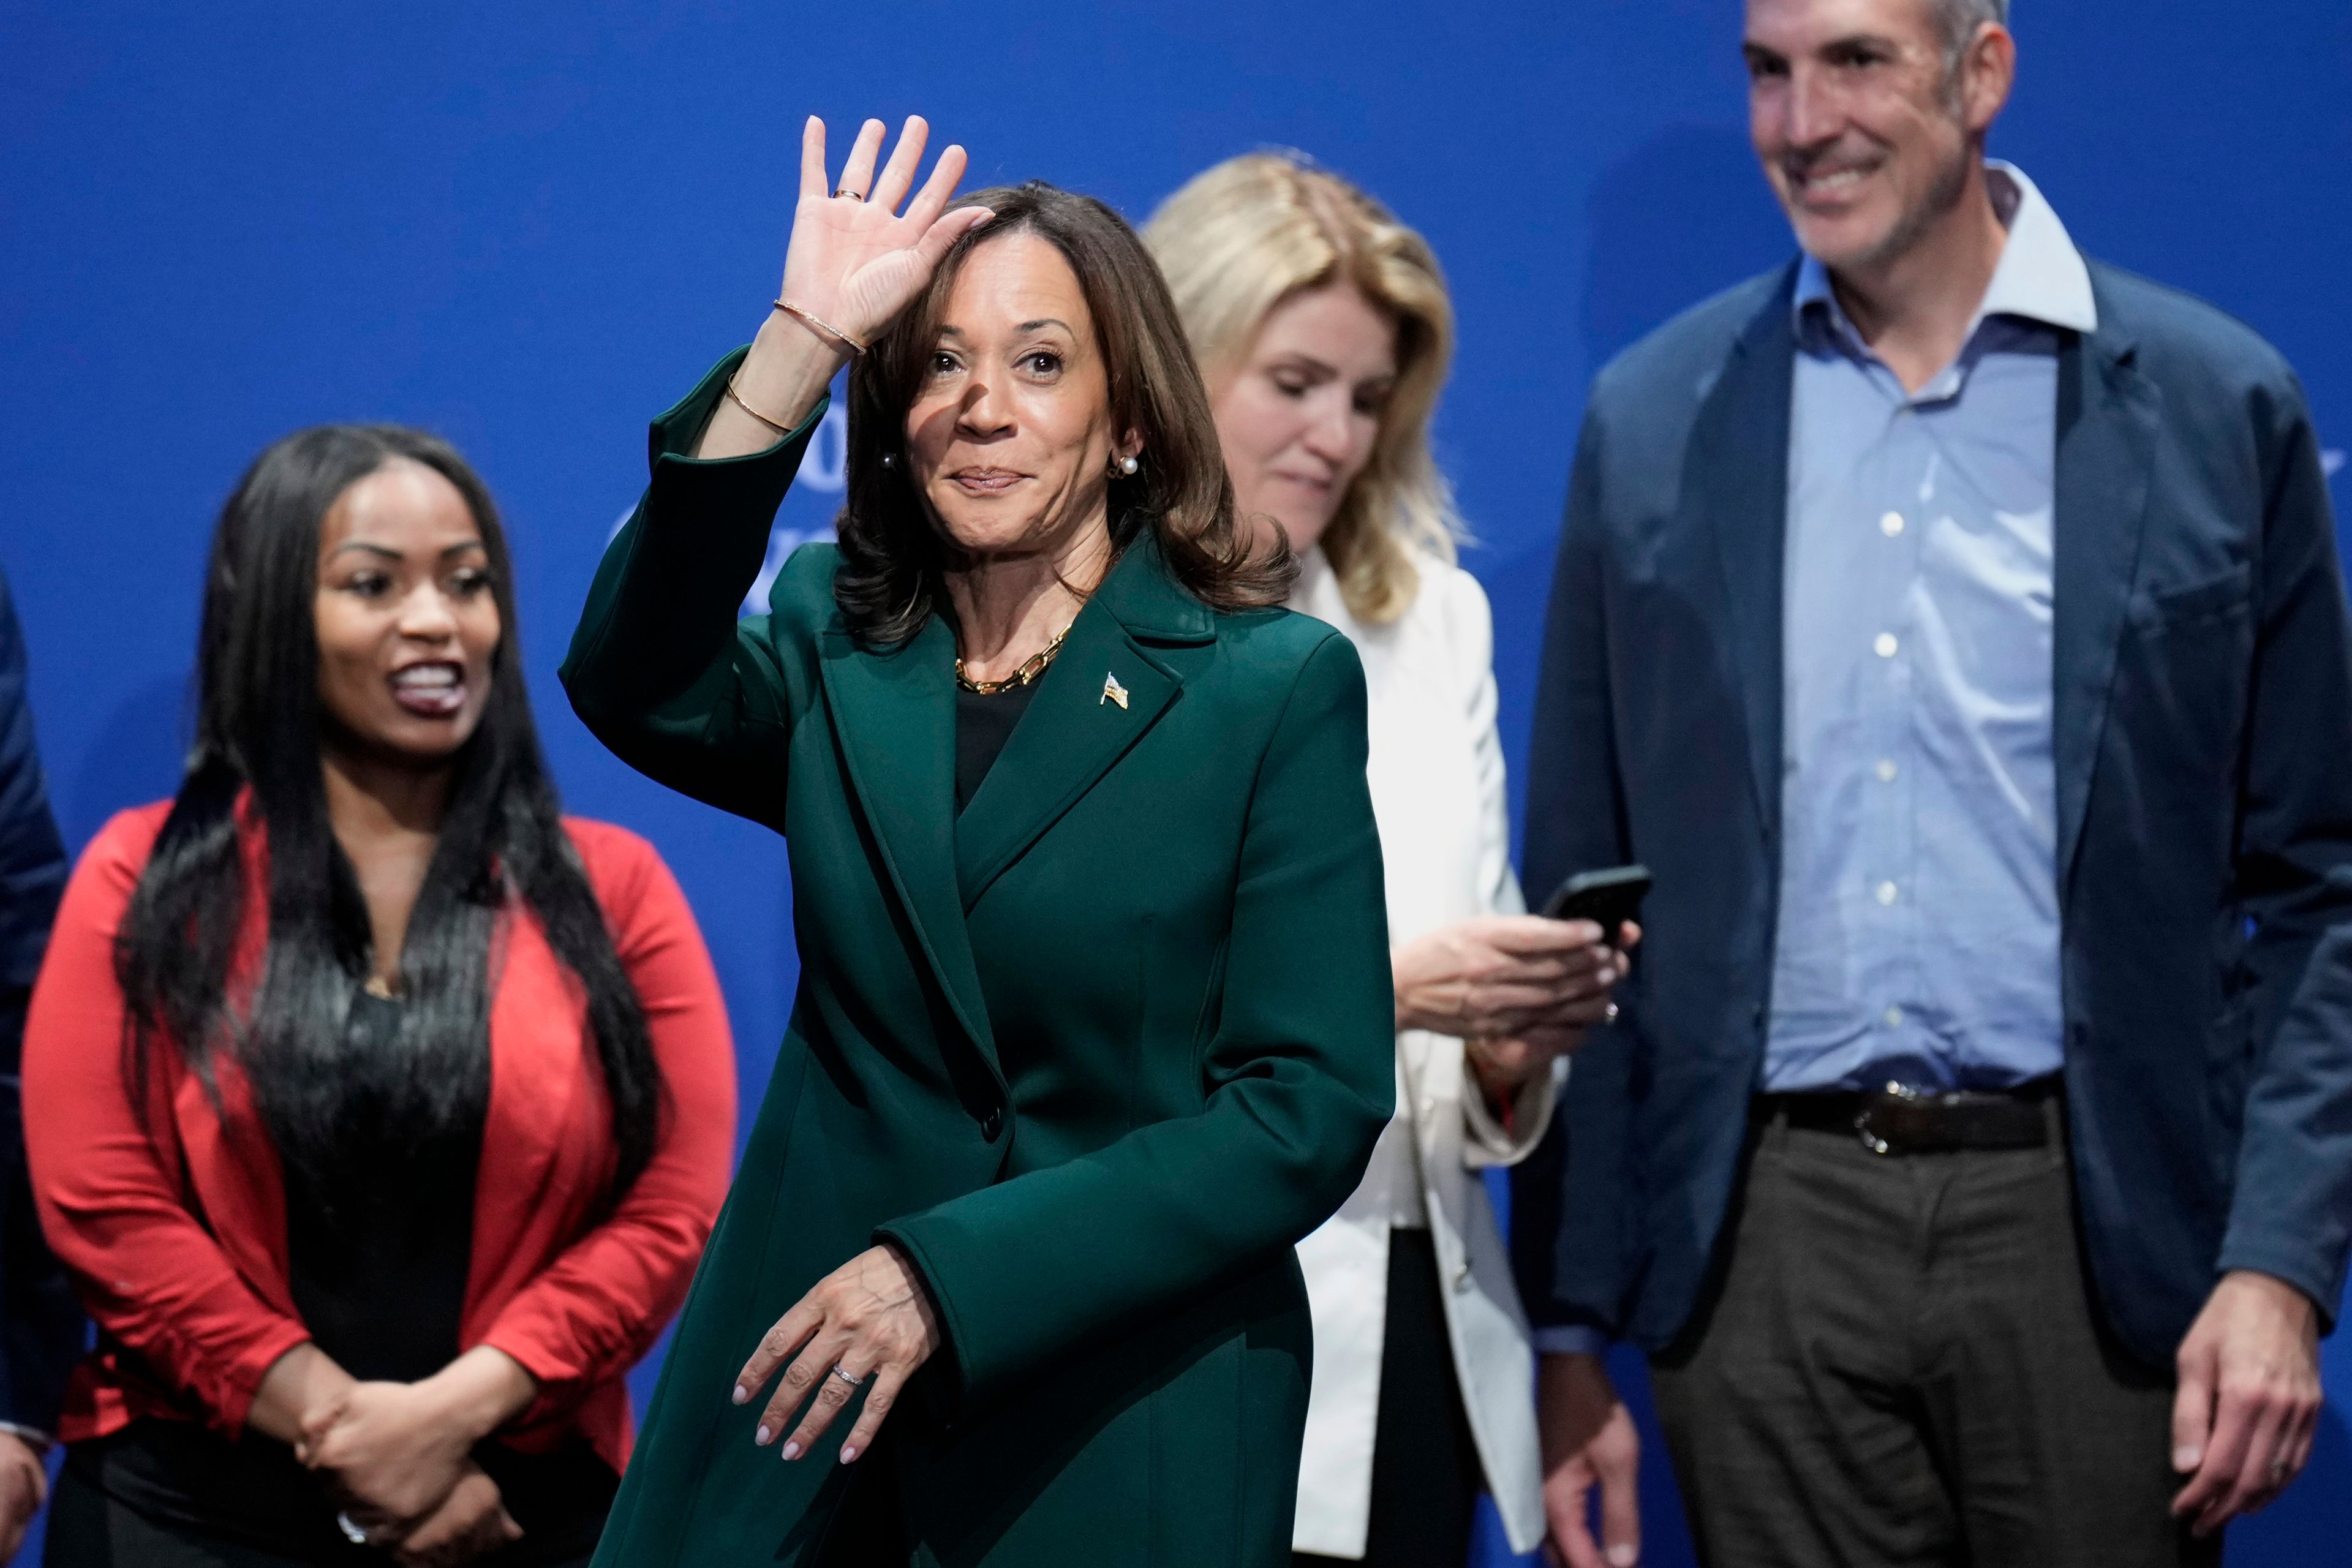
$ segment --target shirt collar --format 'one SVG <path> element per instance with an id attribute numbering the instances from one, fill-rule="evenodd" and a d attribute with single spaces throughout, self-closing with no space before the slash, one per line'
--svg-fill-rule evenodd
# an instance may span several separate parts
<path id="1" fill-rule="evenodd" d="M 1969 327 L 1969 338 L 1989 316 L 2011 316 L 2087 334 L 2097 328 L 2096 306 L 2088 268 L 2056 213 L 2022 171 L 2002 160 L 1987 160 L 1988 185 L 2009 234 L 1991 281 Z M 1801 262 L 1792 304 L 1792 316 L 1801 328 L 1810 309 L 1822 307 L 1840 331 L 1853 331 L 1833 293 L 1826 267 L 1808 253 Z"/>

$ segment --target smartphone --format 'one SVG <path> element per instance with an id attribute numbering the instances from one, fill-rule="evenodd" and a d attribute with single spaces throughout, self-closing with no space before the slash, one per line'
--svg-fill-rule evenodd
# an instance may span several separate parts
<path id="1" fill-rule="evenodd" d="M 1633 865 L 1582 872 L 1570 877 L 1545 903 L 1539 912 L 1546 918 L 1563 920 L 1591 920 L 1601 926 L 1606 942 L 1612 945 L 1619 940 L 1622 923 L 1638 920 L 1642 903 L 1653 880 L 1645 866 Z"/>

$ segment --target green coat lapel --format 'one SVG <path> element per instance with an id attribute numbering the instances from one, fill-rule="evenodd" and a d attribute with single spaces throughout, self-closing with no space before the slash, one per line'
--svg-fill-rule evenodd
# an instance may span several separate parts
<path id="1" fill-rule="evenodd" d="M 837 626 L 823 636 L 821 666 L 830 715 L 850 780 L 874 833 L 881 858 L 915 928 L 919 942 L 960 1022 L 996 1074 L 996 1052 L 956 884 L 957 860 L 953 784 L 955 725 L 952 633 L 936 616 L 913 639 L 893 650 L 865 649 Z"/>
<path id="2" fill-rule="evenodd" d="M 1147 535 L 1133 543 L 1079 616 L 1003 752 L 956 824 L 956 862 L 965 911 L 972 909 L 992 882 L 1091 789 L 1139 740 L 1181 692 L 1183 678 L 1148 645 L 1196 645 L 1214 640 L 1213 622 L 1208 611 L 1170 579 L 1155 542 Z"/>

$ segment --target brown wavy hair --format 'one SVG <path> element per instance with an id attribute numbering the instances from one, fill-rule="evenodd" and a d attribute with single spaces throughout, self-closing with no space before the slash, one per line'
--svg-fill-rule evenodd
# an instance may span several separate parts
<path id="1" fill-rule="evenodd" d="M 1137 475 L 1111 478 L 1108 515 L 1115 551 L 1150 531 L 1175 581 L 1211 609 L 1234 611 L 1282 605 L 1297 575 L 1297 561 L 1278 535 L 1263 541 L 1239 527 L 1207 395 L 1166 282 L 1132 228 L 1109 205 L 1034 180 L 970 195 L 961 205 L 986 206 L 995 217 L 963 237 L 942 262 L 928 289 L 853 367 L 849 375 L 845 503 L 835 524 L 841 556 L 834 595 L 849 632 L 866 646 L 896 647 L 913 637 L 947 602 L 942 579 L 953 562 L 954 546 L 914 484 L 903 458 L 904 432 L 953 282 L 974 248 L 1006 236 L 1030 233 L 1054 246 L 1068 262 L 1084 293 L 1106 369 L 1113 426 L 1141 440 Z"/>

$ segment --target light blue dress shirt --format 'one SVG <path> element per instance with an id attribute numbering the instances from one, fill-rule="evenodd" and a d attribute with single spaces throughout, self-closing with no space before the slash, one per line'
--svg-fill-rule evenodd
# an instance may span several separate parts
<path id="1" fill-rule="evenodd" d="M 2088 271 L 2055 214 L 2021 172 L 1989 163 L 1994 200 L 2010 237 L 1958 359 L 1912 395 L 1859 337 L 1819 263 L 1807 258 L 1798 279 L 1785 564 L 1783 789 L 1780 909 L 1763 1089 L 1878 1089 L 1891 1081 L 1927 1091 L 2007 1087 L 2058 1070 L 2063 1048 L 2053 733 L 2053 514 L 2058 353 L 2063 331 L 2089 333 L 2096 321 Z"/>

